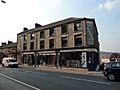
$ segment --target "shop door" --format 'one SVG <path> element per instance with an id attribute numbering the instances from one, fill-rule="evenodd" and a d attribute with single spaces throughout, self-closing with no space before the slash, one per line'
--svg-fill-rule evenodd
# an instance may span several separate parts
<path id="1" fill-rule="evenodd" d="M 95 60 L 95 54 L 93 53 L 88 53 L 87 57 L 88 65 L 88 70 L 91 71 L 95 71 L 96 67 Z"/>

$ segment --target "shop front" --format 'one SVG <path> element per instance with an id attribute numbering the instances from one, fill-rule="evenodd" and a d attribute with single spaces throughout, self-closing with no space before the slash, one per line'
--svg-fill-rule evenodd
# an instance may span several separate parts
<path id="1" fill-rule="evenodd" d="M 98 54 L 97 50 L 93 49 L 75 49 L 71 50 L 61 50 L 60 56 L 60 60 L 62 60 L 59 62 L 63 63 L 60 65 L 67 67 L 75 67 L 80 68 L 78 67 L 83 68 L 88 68 L 89 71 L 95 71 L 97 67 L 99 64 L 99 52 Z"/>
<path id="2" fill-rule="evenodd" d="M 26 54 L 23 54 L 22 59 L 22 64 L 28 64 L 26 65 L 31 66 L 35 64 L 34 54 L 28 54 L 30 53 Z"/>
<path id="3" fill-rule="evenodd" d="M 38 66 L 41 65 L 46 65 L 60 67 L 68 67 L 83 68 L 87 68 L 91 71 L 94 71 L 96 68 L 98 64 L 99 66 L 99 56 L 97 52 L 92 50 L 89 50 L 89 51 L 86 49 L 74 49 L 72 50 L 62 50 L 46 51 L 36 52 L 26 53 L 28 52 L 24 53 L 23 52 L 22 63 L 24 64 L 28 64 L 28 66 L 35 65 L 35 66 L 38 65 Z"/>

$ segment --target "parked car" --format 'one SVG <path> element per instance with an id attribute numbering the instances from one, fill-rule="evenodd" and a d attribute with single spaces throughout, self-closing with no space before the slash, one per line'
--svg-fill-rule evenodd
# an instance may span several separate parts
<path id="1" fill-rule="evenodd" d="M 2 67 L 16 67 L 17 69 L 18 65 L 17 61 L 13 58 L 3 58 L 2 63 Z"/>
<path id="2" fill-rule="evenodd" d="M 120 80 L 120 62 L 110 62 L 105 65 L 103 73 L 105 77 L 107 77 L 108 80 L 112 81 L 116 80 Z"/>

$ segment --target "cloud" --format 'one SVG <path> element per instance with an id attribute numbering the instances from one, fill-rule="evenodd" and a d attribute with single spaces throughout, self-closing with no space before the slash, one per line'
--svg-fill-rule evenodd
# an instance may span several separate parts
<path id="1" fill-rule="evenodd" d="M 98 9 L 103 9 L 112 10 L 112 9 L 120 6 L 120 0 L 108 0 L 104 3 L 100 3 L 98 7 Z"/>

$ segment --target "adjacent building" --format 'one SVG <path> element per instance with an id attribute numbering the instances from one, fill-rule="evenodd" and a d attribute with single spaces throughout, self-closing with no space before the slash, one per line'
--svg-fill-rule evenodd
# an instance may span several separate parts
<path id="1" fill-rule="evenodd" d="M 100 55 L 100 64 L 102 64 L 110 62 L 110 58 L 112 54 L 113 53 L 107 52 L 102 52 L 101 50 Z"/>
<path id="2" fill-rule="evenodd" d="M 111 53 L 110 60 L 111 61 L 119 61 L 120 63 L 120 53 Z"/>
<path id="3" fill-rule="evenodd" d="M 13 43 L 12 41 L 8 41 L 8 43 L 5 42 L 1 43 L 0 50 L 0 59 L 2 59 L 4 57 L 11 57 L 16 58 L 17 56 L 17 43 Z"/>
<path id="4" fill-rule="evenodd" d="M 101 61 L 100 59 L 100 64 L 105 63 L 107 63 L 113 61 L 120 61 L 120 53 L 107 52 L 100 52 L 100 57 Z"/>
<path id="5" fill-rule="evenodd" d="M 43 26 L 36 23 L 35 26 L 35 28 L 31 29 L 24 28 L 23 30 L 24 31 L 17 34 L 17 50 L 18 56 L 17 54 L 17 59 L 21 64 L 34 65 L 50 65 L 58 67 L 60 66 L 71 67 L 80 67 L 87 68 L 90 70 L 95 70 L 97 66 L 98 64 L 99 66 L 99 48 L 98 33 L 95 21 L 94 19 L 84 18 L 76 18 L 72 17 L 63 20 L 48 24 Z"/>

